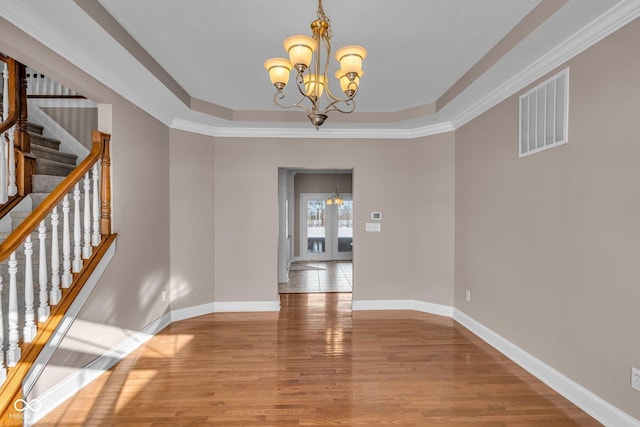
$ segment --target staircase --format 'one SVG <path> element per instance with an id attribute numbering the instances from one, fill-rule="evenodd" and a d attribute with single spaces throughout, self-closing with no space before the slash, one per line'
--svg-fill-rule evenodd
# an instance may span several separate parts
<path id="1" fill-rule="evenodd" d="M 91 151 L 79 162 L 75 155 L 59 152 L 60 142 L 44 136 L 42 126 L 28 124 L 26 74 L 24 65 L 0 53 L 0 67 L 3 87 L 2 110 L 6 113 L 0 119 L 0 137 L 7 140 L 0 143 L 0 156 L 9 162 L 0 162 L 0 230 L 12 232 L 0 233 L 0 365 L 0 426 L 22 425 L 27 416 L 34 419 L 33 406 L 19 406 L 27 400 L 34 382 L 48 363 L 52 353 L 51 338 L 60 331 L 64 335 L 63 319 L 72 319 L 76 315 L 69 309 L 81 306 L 85 300 L 77 298 L 84 291 L 90 292 L 96 281 L 89 280 L 113 257 L 117 235 L 112 232 L 110 135 L 97 131 L 93 131 Z"/>
<path id="2" fill-rule="evenodd" d="M 62 181 L 76 166 L 77 156 L 59 151 L 60 141 L 44 136 L 42 126 L 32 123 L 28 123 L 28 130 L 30 137 L 32 155 L 36 158 L 36 168 L 35 173 L 32 177 L 32 191 L 30 195 L 32 202 L 32 209 L 36 208 Z M 18 269 L 17 277 L 18 289 L 18 301 L 24 301 L 24 288 L 25 264 L 24 245 L 21 245 L 17 253 Z M 32 211 L 21 210 L 19 206 L 9 214 L 11 219 L 11 230 L 15 229 Z M 37 317 L 38 295 L 39 291 L 38 287 L 39 269 L 38 263 L 34 262 L 32 267 L 34 283 L 34 307 Z M 6 282 L 2 288 L 2 312 L 8 313 L 9 287 Z M 8 278 L 8 259 L 0 263 L 0 275 Z M 24 327 L 24 314 L 25 308 L 23 304 L 19 304 L 19 329 Z M 38 232 L 36 229 L 31 235 L 35 255 L 39 244 Z M 47 253 L 51 254 L 51 237 L 49 236 L 46 241 Z M 8 336 L 8 323 L 3 324 L 5 342 Z M 0 232 L 0 242 L 10 234 L 7 232 Z M 70 215 L 74 214 L 74 207 L 73 202 L 70 206 Z M 62 238 L 62 226 L 58 232 L 59 242 Z M 50 228 L 50 218 L 45 221 Z"/>

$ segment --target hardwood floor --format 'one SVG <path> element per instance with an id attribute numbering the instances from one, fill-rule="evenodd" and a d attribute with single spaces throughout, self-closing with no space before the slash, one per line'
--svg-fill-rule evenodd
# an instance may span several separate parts
<path id="1" fill-rule="evenodd" d="M 521 426 L 596 426 L 600 424 L 476 337 L 451 319 L 412 311 L 350 312 L 351 294 L 281 294 L 281 313 L 216 313 L 172 324 L 119 364 L 47 416 L 37 426 L 169 426 L 192 425 L 225 426 L 326 425 L 400 425 L 484 427 Z"/>

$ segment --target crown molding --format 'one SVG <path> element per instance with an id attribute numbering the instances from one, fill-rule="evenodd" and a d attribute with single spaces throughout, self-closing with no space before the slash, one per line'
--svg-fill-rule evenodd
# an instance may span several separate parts
<path id="1" fill-rule="evenodd" d="M 640 0 L 625 0 L 615 6 L 585 27 L 527 67 L 483 98 L 473 104 L 452 120 L 453 126 L 457 129 L 524 88 L 595 44 L 640 16 Z"/>
<path id="2" fill-rule="evenodd" d="M 324 129 L 320 132 L 313 129 L 230 127 L 215 127 L 180 119 L 174 119 L 169 127 L 195 133 L 217 137 L 244 138 L 322 138 L 333 139 L 337 138 L 356 139 L 412 139 L 454 131 L 558 67 L 640 16 L 640 0 L 626 0 L 618 4 L 519 73 L 478 101 L 472 104 L 451 120 L 431 125 L 413 128 L 359 129 Z"/>
<path id="3" fill-rule="evenodd" d="M 412 129 L 325 129 L 318 131 L 310 127 L 306 129 L 300 128 L 278 128 L 256 127 L 216 127 L 181 119 L 176 119 L 171 123 L 170 128 L 214 137 L 241 138 L 263 138 L 330 139 L 412 139 L 449 132 L 455 130 L 450 122 L 445 122 Z"/>
<path id="4" fill-rule="evenodd" d="M 605 13 L 519 73 L 480 99 L 458 113 L 444 116 L 442 122 L 430 125 L 408 128 L 397 128 L 324 129 L 320 132 L 310 129 L 278 127 L 251 127 L 250 122 L 243 126 L 224 126 L 208 125 L 175 117 L 180 113 L 169 111 L 150 100 L 126 83 L 112 76 L 107 75 L 93 62 L 82 57 L 78 50 L 70 47 L 67 40 L 59 34 L 50 34 L 40 28 L 39 23 L 28 17 L 26 10 L 19 6 L 0 6 L 0 14 L 19 25 L 22 30 L 37 40 L 47 40 L 46 45 L 55 52 L 67 52 L 66 58 L 140 108 L 171 128 L 217 137 L 248 138 L 321 138 L 332 139 L 339 138 L 362 139 L 412 139 L 454 131 L 564 63 L 630 22 L 640 16 L 640 0 L 624 0 Z"/>

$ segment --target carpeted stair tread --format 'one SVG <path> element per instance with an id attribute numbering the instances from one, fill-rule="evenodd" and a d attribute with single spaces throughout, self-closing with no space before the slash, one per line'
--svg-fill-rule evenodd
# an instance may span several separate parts
<path id="1" fill-rule="evenodd" d="M 44 127 L 38 124 L 32 122 L 28 122 L 27 125 L 27 131 L 38 135 L 43 135 Z"/>
<path id="2" fill-rule="evenodd" d="M 55 175 L 62 176 L 67 176 L 74 168 L 75 170 L 75 165 L 72 165 L 52 160 L 38 158 L 36 162 L 36 166 L 35 169 L 37 174 Z"/>
<path id="3" fill-rule="evenodd" d="M 51 138 L 41 135 L 35 133 L 29 132 L 31 145 L 35 145 L 42 146 L 50 148 L 57 150 L 59 149 L 60 141 L 53 138 Z"/>
<path id="4" fill-rule="evenodd" d="M 32 191 L 37 193 L 50 192 L 54 190 L 65 178 L 64 176 L 53 175 L 43 174 L 36 174 L 32 176 Z"/>
<path id="5" fill-rule="evenodd" d="M 43 146 L 35 145 L 31 145 L 31 153 L 37 157 L 38 161 L 42 159 L 52 160 L 55 161 L 71 165 L 75 167 L 78 155 L 61 152 L 61 151 Z"/>

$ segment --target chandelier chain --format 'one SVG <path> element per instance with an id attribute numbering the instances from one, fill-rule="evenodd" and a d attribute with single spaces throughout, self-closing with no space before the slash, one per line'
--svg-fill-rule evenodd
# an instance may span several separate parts
<path id="1" fill-rule="evenodd" d="M 332 37 L 332 30 L 330 21 L 329 17 L 325 14 L 322 4 L 322 0 L 318 0 L 318 6 L 317 15 L 318 19 L 325 22 L 329 24 L 327 30 L 325 34 L 326 39 L 330 40 Z"/>

